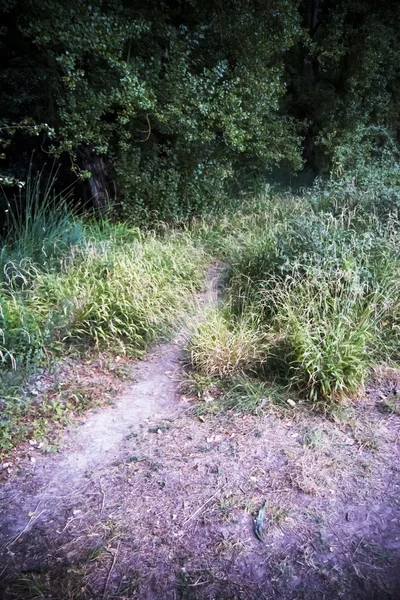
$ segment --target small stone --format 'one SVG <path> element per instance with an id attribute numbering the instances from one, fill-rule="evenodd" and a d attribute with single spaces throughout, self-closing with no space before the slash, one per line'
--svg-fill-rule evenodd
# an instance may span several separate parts
<path id="1" fill-rule="evenodd" d="M 355 440 L 351 438 L 347 437 L 344 441 L 345 445 L 346 445 L 350 446 L 355 444 Z"/>
<path id="2" fill-rule="evenodd" d="M 288 403 L 291 407 L 295 408 L 293 407 L 296 407 L 296 403 L 291 399 L 288 399 L 287 401 L 287 405 Z"/>

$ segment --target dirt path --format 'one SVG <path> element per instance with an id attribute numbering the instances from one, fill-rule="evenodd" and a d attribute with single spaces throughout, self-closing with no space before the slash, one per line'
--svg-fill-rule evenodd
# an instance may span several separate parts
<path id="1" fill-rule="evenodd" d="M 116 461 L 121 459 L 126 439 L 137 434 L 143 426 L 156 418 L 161 418 L 165 415 L 172 419 L 182 410 L 182 405 L 177 402 L 177 390 L 178 384 L 172 377 L 179 368 L 180 347 L 175 342 L 154 349 L 145 361 L 138 363 L 133 370 L 134 383 L 123 397 L 114 404 L 90 415 L 87 421 L 69 435 L 64 441 L 62 454 L 54 458 L 36 454 L 34 469 L 29 478 L 29 488 L 38 489 L 36 493 L 21 494 L 15 489 L 16 479 L 7 484 L 1 496 L 2 526 L 2 535 L 11 539 L 24 529 L 27 514 L 41 512 L 40 520 L 47 520 L 54 511 L 54 500 L 63 495 L 68 495 L 72 489 L 79 488 L 86 475 L 100 468 L 105 469 Z M 12 513 L 10 515 L 9 490 L 13 493 Z"/>
<path id="2" fill-rule="evenodd" d="M 134 366 L 134 381 L 114 405 L 91 413 L 84 423 L 65 436 L 63 449 L 57 457 L 44 456 L 38 452 L 0 490 L 0 565 L 2 597 L 9 599 L 53 598 L 58 600 L 115 599 L 163 600 L 230 599 L 399 599 L 400 509 L 399 448 L 400 417 L 394 412 L 382 412 L 382 397 L 396 404 L 400 389 L 397 379 L 372 382 L 367 396 L 332 419 L 311 412 L 307 406 L 276 406 L 267 402 L 263 416 L 251 416 L 239 412 L 215 416 L 206 412 L 201 421 L 189 412 L 194 400 L 181 393 L 178 374 L 182 371 L 182 340 L 179 335 L 173 342 L 155 348 L 146 359 Z M 266 514 L 262 543 L 253 534 L 253 520 L 266 500 Z M 202 305 L 214 302 L 216 297 L 217 269 L 211 272 L 209 286 L 200 299 Z"/>

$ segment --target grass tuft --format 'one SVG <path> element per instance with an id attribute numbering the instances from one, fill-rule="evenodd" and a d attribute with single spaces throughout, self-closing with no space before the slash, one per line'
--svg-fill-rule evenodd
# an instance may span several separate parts
<path id="1" fill-rule="evenodd" d="M 191 361 L 194 367 L 203 374 L 222 378 L 231 376 L 240 373 L 256 372 L 265 361 L 268 355 L 270 344 L 270 337 L 258 328 L 257 318 L 251 314 L 242 319 L 233 321 L 229 308 L 222 309 L 212 308 L 195 328 L 190 340 L 189 349 Z"/>

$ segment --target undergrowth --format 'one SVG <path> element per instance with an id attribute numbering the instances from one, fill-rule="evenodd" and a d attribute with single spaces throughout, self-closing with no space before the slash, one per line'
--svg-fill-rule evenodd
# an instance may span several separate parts
<path id="1" fill-rule="evenodd" d="M 0 398 L 2 402 L 0 428 L 0 453 L 19 441 L 7 439 L 16 423 L 32 419 L 35 411 L 43 423 L 49 413 L 57 420 L 52 406 L 30 406 L 22 392 L 24 382 L 39 366 L 44 367 L 59 357 L 95 349 L 133 356 L 139 356 L 148 345 L 171 334 L 181 313 L 189 309 L 193 292 L 201 287 L 205 275 L 206 257 L 200 245 L 194 244 L 188 232 L 159 224 L 156 232 L 106 220 L 97 221 L 80 218 L 69 210 L 65 199 L 54 192 L 54 178 L 44 181 L 40 173 L 28 180 L 28 185 L 7 209 L 7 227 L 1 241 L 0 258 L 1 275 L 0 280 Z"/>
<path id="2" fill-rule="evenodd" d="M 370 367 L 379 362 L 396 363 L 399 358 L 400 236 L 397 212 L 374 196 L 375 203 L 365 194 L 359 194 L 356 202 L 353 194 L 350 204 L 342 188 L 322 188 L 317 186 L 300 197 L 268 193 L 249 203 L 231 219 L 222 220 L 217 226 L 218 234 L 204 222 L 199 225 L 199 237 L 225 260 L 226 267 L 223 276 L 224 290 L 219 307 L 210 313 L 197 327 L 189 344 L 191 362 L 201 375 L 223 378 L 238 376 L 258 377 L 258 381 L 274 381 L 315 402 L 332 402 L 352 394 L 362 387 Z"/>
<path id="3" fill-rule="evenodd" d="M 87 348 L 105 349 L 137 357 L 150 344 L 169 335 L 181 313 L 189 307 L 191 294 L 203 284 L 206 264 L 216 258 L 225 262 L 222 276 L 223 292 L 218 306 L 208 309 L 193 329 L 187 350 L 198 380 L 212 381 L 207 387 L 220 389 L 215 406 L 255 410 L 273 397 L 285 403 L 288 394 L 315 402 L 333 402 L 357 391 L 363 384 L 371 366 L 379 362 L 396 363 L 400 356 L 399 338 L 400 314 L 400 234 L 396 203 L 387 202 L 387 189 L 381 204 L 374 187 L 372 198 L 341 185 L 324 187 L 319 184 L 299 197 L 275 193 L 269 188 L 250 198 L 242 198 L 241 209 L 224 214 L 218 219 L 203 218 L 187 227 L 173 228 L 160 223 L 151 231 L 104 219 L 100 222 L 79 218 L 68 210 L 65 199 L 53 193 L 53 180 L 43 185 L 40 173 L 9 209 L 7 234 L 3 237 L 0 255 L 0 388 L 3 399 L 2 431 L 10 431 L 9 423 L 26 418 L 20 391 L 24 379 L 39 365 L 45 366 L 61 354 L 84 352 Z M 8 448 L 11 442 L 2 440 L 0 447 Z"/>

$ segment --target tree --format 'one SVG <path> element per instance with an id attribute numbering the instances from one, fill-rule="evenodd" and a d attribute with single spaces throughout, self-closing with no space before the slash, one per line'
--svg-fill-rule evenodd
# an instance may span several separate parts
<path id="1" fill-rule="evenodd" d="M 287 104 L 289 114 L 304 122 L 304 155 L 308 165 L 318 171 L 337 171 L 352 170 L 363 152 L 373 158 L 372 148 L 378 149 L 388 137 L 394 142 L 399 131 L 400 107 L 400 32 L 397 25 L 400 15 L 400 4 L 393 0 L 384 2 L 344 0 L 304 0 L 300 7 L 302 22 L 308 34 L 304 40 L 291 49 L 286 62 L 290 94 Z"/>
<path id="2" fill-rule="evenodd" d="M 293 119 L 279 113 L 279 99 L 284 94 L 282 54 L 297 40 L 300 33 L 296 3 L 291 0 L 272 0 L 268 3 L 254 0 L 216 2 L 195 0 L 169 1 L 156 0 L 139 2 L 115 0 L 86 2 L 45 0 L 39 3 L 25 0 L 19 2 L 8 2 L 1 7 L 7 18 L 2 44 L 3 51 L 2 70 L 8 81 L 1 102 L 2 128 L 15 123 L 42 131 L 44 122 L 54 134 L 51 139 L 44 133 L 46 151 L 54 155 L 69 153 L 74 166 L 93 171 L 94 156 L 102 157 L 103 167 L 116 182 L 125 207 L 134 212 L 155 211 L 162 216 L 182 218 L 224 200 L 225 185 L 239 171 L 249 167 L 260 173 L 272 164 L 286 160 L 299 167 L 298 140 Z"/>

